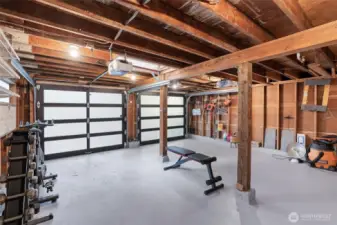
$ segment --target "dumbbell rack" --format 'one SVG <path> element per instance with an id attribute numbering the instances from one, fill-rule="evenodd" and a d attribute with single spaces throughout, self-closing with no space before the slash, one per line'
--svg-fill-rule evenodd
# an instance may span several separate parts
<path id="1" fill-rule="evenodd" d="M 34 161 L 36 165 L 34 172 L 38 179 L 38 181 L 35 185 L 35 187 L 38 191 L 38 196 L 34 201 L 33 199 L 32 204 L 38 204 L 42 203 L 49 202 L 55 203 L 59 197 L 59 195 L 58 194 L 54 195 L 50 195 L 45 197 L 40 197 L 39 194 L 40 192 L 39 187 L 42 186 L 46 188 L 48 193 L 51 191 L 53 191 L 54 181 L 57 177 L 57 175 L 56 174 L 52 174 L 46 177 L 46 173 L 47 169 L 45 164 L 44 163 L 44 153 L 42 149 L 41 148 L 40 133 L 43 132 L 38 128 L 34 128 L 33 126 L 34 124 L 28 124 L 29 130 L 31 134 L 35 136 L 35 141 L 32 147 L 35 151 L 36 152 L 35 156 Z M 48 125 L 48 122 L 44 124 L 38 121 L 35 124 L 42 125 Z M 47 186 L 48 183 L 51 183 L 50 187 Z M 51 180 L 46 183 L 44 182 L 47 180 Z M 49 125 L 49 126 L 54 124 L 53 123 Z"/>
<path id="2" fill-rule="evenodd" d="M 32 219 L 37 210 L 38 212 L 39 205 L 31 204 L 29 199 L 33 199 L 36 195 L 36 190 L 30 188 L 30 183 L 37 179 L 34 175 L 34 169 L 31 163 L 34 156 L 34 152 L 30 151 L 30 144 L 34 143 L 34 138 L 29 132 L 27 128 L 19 128 L 13 132 L 12 136 L 5 140 L 5 145 L 10 146 L 10 150 L 8 154 L 8 172 L 6 177 L 1 177 L 1 182 L 5 182 L 7 193 L 4 199 L 5 207 L 3 214 L 3 219 L 2 223 L 5 225 L 33 225 L 48 221 L 54 218 L 52 214 L 36 219 Z"/>

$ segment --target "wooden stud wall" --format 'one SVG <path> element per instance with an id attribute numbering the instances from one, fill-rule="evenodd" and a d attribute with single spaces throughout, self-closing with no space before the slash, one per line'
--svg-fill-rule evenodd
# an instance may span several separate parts
<path id="1" fill-rule="evenodd" d="M 262 143 L 264 138 L 264 130 L 265 126 L 264 122 L 265 112 L 265 99 L 264 101 L 265 95 L 265 88 L 266 87 L 263 86 L 259 87 L 253 88 L 252 93 L 252 140 L 254 140 Z"/>
<path id="2" fill-rule="evenodd" d="M 286 129 L 294 132 L 294 142 L 296 139 L 296 134 L 299 133 L 305 134 L 307 139 L 307 144 L 311 143 L 313 137 L 320 137 L 326 135 L 337 134 L 337 80 L 335 77 L 331 83 L 327 112 L 310 112 L 301 110 L 301 105 L 303 98 L 304 82 L 290 82 L 265 86 L 262 85 L 254 86 L 252 92 L 252 140 L 262 143 L 264 142 L 264 136 L 265 128 L 272 128 L 277 129 L 281 139 L 282 130 Z M 237 94 L 231 94 L 232 103 L 228 111 L 229 127 L 232 134 L 237 132 L 237 122 L 238 116 L 237 99 Z M 308 103 L 313 105 L 316 101 L 320 105 L 323 100 L 324 86 L 318 86 L 316 90 L 310 87 L 308 94 Z M 203 121 L 203 117 L 194 116 L 190 119 L 194 122 L 189 126 L 194 126 L 199 123 L 207 125 L 208 121 Z M 197 128 L 195 134 L 206 136 L 201 132 L 197 133 Z M 280 141 L 276 140 L 275 140 L 280 149 Z M 193 104 L 190 109 L 197 108 Z M 223 138 L 219 134 L 218 138 Z M 191 102 L 195 101 L 192 97 Z M 221 94 L 220 99 L 224 96 Z M 209 119 L 205 117 L 204 119 Z"/>

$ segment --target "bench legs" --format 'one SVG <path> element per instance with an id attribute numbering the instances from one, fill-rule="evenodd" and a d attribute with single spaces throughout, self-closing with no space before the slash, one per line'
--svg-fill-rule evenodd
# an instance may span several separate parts
<path id="1" fill-rule="evenodd" d="M 223 180 L 221 176 L 214 177 L 213 171 L 211 165 L 211 163 L 210 163 L 206 165 L 210 180 L 206 180 L 206 184 L 212 186 L 211 188 L 205 191 L 204 192 L 205 195 L 208 195 L 217 190 L 224 188 L 224 184 L 216 185 L 216 182 Z"/>
<path id="2" fill-rule="evenodd" d="M 180 157 L 176 163 L 170 166 L 164 168 L 164 171 L 171 169 L 177 168 L 181 166 L 179 165 L 181 165 L 191 160 L 188 158 L 183 159 L 183 156 L 180 156 Z"/>
<path id="3" fill-rule="evenodd" d="M 208 173 L 209 175 L 209 180 L 206 180 L 206 184 L 212 187 L 204 192 L 205 195 L 208 195 L 219 189 L 224 188 L 224 184 L 222 184 L 216 185 L 216 182 L 218 182 L 222 180 L 222 177 L 220 176 L 214 177 L 213 171 L 211 165 L 211 163 L 207 163 L 209 164 L 206 164 Z M 190 158 L 185 158 L 183 159 L 184 156 L 180 156 L 180 157 L 175 164 L 172 165 L 164 168 L 164 171 L 171 169 L 178 168 L 183 164 L 191 160 Z"/>

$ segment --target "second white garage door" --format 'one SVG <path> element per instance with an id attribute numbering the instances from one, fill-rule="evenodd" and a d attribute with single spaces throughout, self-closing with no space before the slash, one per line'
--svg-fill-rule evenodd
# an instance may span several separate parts
<path id="1" fill-rule="evenodd" d="M 139 119 L 138 127 L 139 129 L 139 136 L 138 136 L 141 145 L 155 143 L 159 143 L 160 133 L 160 98 L 158 94 L 144 93 L 139 96 L 139 103 L 138 101 L 139 109 L 138 113 Z M 168 122 L 167 120 L 168 128 L 167 133 L 169 141 L 179 139 L 185 138 L 185 100 L 184 96 L 180 95 L 172 95 L 172 94 L 168 96 Z"/>

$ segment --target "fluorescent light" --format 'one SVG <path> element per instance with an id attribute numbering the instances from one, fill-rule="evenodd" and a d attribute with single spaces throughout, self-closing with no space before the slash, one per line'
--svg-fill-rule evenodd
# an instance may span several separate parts
<path id="1" fill-rule="evenodd" d="M 74 58 L 78 58 L 79 57 L 79 53 L 78 48 L 77 46 L 71 45 L 69 48 L 69 55 Z"/>

